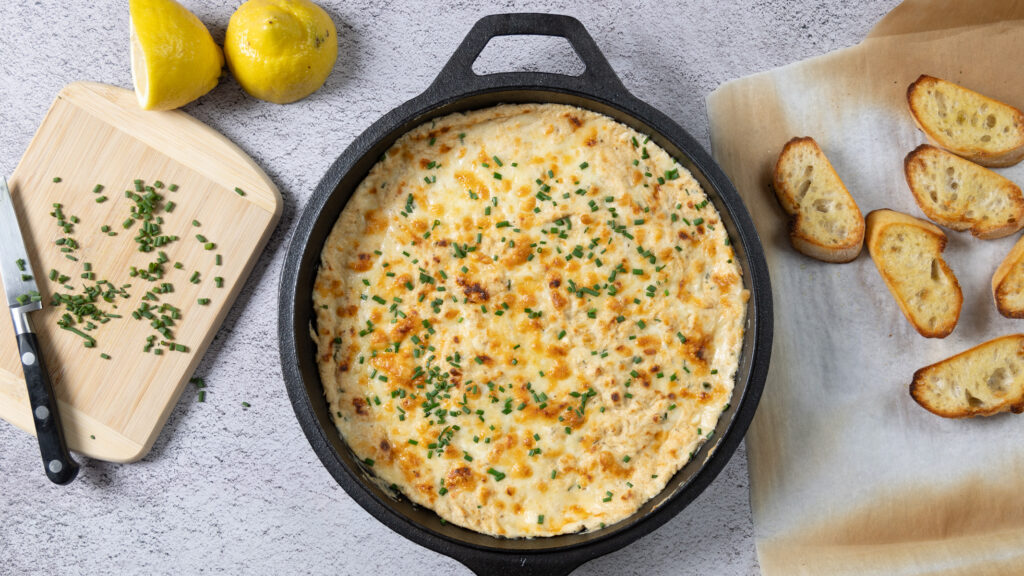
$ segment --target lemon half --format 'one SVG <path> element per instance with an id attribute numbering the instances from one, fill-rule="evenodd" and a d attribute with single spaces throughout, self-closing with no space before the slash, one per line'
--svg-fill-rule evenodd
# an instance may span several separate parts
<path id="1" fill-rule="evenodd" d="M 321 87 L 332 70 L 337 56 L 337 38 L 334 23 L 325 11 L 309 0 L 249 0 L 237 9 L 230 19 L 225 37 L 225 54 L 229 68 L 243 89 L 254 97 L 281 104 L 293 102 L 309 95 Z"/>
<path id="2" fill-rule="evenodd" d="M 146 110 L 167 110 L 180 107 L 200 97 L 217 85 L 224 63 L 223 53 L 213 40 L 208 30 L 196 16 L 173 0 L 130 0 L 131 66 L 135 90 L 141 107 Z"/>

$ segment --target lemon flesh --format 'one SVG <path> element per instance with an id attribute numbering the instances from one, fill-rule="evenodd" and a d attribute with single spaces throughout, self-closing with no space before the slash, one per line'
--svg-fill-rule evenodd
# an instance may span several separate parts
<path id="1" fill-rule="evenodd" d="M 146 110 L 167 110 L 180 107 L 200 97 L 217 85 L 224 63 L 223 53 L 213 40 L 208 30 L 196 16 L 173 0 L 130 0 L 131 66 L 135 91 L 141 107 Z"/>
<path id="2" fill-rule="evenodd" d="M 236 79 L 246 92 L 257 98 L 281 104 L 289 103 L 306 97 L 321 87 L 332 70 L 337 56 L 337 38 L 334 23 L 324 10 L 308 0 L 249 0 L 237 9 L 229 21 L 225 41 L 225 54 L 228 65 Z"/>

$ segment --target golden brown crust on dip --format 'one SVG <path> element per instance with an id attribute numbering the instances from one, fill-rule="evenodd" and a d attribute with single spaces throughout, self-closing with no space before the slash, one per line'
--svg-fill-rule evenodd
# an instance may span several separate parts
<path id="1" fill-rule="evenodd" d="M 392 146 L 355 192 L 325 244 L 313 295 L 321 377 L 335 423 L 353 451 L 386 486 L 393 485 L 412 501 L 435 510 L 443 519 L 483 533 L 512 537 L 544 536 L 597 528 L 624 519 L 655 495 L 711 434 L 732 393 L 748 295 L 719 215 L 691 175 L 640 133 L 601 115 L 567 105 L 503 105 L 442 118 L 410 131 Z"/>

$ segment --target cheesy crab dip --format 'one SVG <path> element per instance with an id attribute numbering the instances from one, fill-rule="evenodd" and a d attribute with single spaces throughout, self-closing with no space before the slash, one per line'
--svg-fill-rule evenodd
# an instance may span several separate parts
<path id="1" fill-rule="evenodd" d="M 452 523 L 487 534 L 514 537 L 547 536 L 598 528 L 624 519 L 655 495 L 711 434 L 732 393 L 748 298 L 730 242 L 717 212 L 691 174 L 645 136 L 605 116 L 579 108 L 552 104 L 502 105 L 438 119 L 404 134 L 384 155 L 354 193 L 325 243 L 314 291 L 319 370 L 334 421 L 353 452 L 383 482 Z"/>

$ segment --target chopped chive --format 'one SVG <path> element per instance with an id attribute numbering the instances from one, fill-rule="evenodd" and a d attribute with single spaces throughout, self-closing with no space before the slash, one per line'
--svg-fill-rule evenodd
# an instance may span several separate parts
<path id="1" fill-rule="evenodd" d="M 241 188 L 237 187 L 235 187 L 234 190 L 237 194 L 241 196 L 245 196 L 246 194 Z"/>
<path id="2" fill-rule="evenodd" d="M 209 304 L 211 300 L 208 298 L 200 298 L 196 300 L 198 304 L 201 305 L 205 306 Z"/>
<path id="3" fill-rule="evenodd" d="M 95 200 L 96 203 L 101 203 L 105 202 L 108 198 L 105 196 L 101 196 L 103 195 L 96 197 Z"/>
<path id="4" fill-rule="evenodd" d="M 104 188 L 105 187 L 101 184 L 96 184 L 93 190 L 91 191 L 95 194 L 101 192 Z"/>
<path id="5" fill-rule="evenodd" d="M 62 180 L 62 178 L 60 177 L 54 177 L 53 180 L 54 183 L 60 183 Z"/>
<path id="6" fill-rule="evenodd" d="M 218 266 L 222 265 L 222 256 L 221 254 L 217 254 L 215 257 L 215 264 Z"/>

